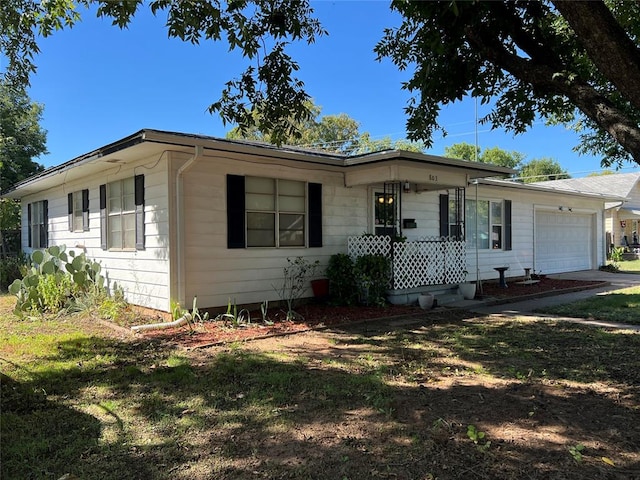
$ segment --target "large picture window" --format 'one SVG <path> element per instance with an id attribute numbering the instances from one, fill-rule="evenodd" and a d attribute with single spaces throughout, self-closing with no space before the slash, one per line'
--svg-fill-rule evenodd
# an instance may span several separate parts
<path id="1" fill-rule="evenodd" d="M 48 201 L 46 200 L 31 203 L 27 205 L 28 225 L 28 245 L 32 248 L 48 248 Z"/>
<path id="2" fill-rule="evenodd" d="M 305 246 L 306 186 L 305 182 L 254 177 L 245 177 L 245 203 L 246 207 L 247 241 L 246 246 L 251 247 L 272 247 Z"/>

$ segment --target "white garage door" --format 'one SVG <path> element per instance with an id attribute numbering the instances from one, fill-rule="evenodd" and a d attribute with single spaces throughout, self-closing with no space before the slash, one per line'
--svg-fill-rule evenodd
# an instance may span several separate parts
<path id="1" fill-rule="evenodd" d="M 547 274 L 593 269 L 593 235 L 592 216 L 576 214 L 568 212 L 556 212 L 536 211 L 535 228 L 535 270 Z"/>

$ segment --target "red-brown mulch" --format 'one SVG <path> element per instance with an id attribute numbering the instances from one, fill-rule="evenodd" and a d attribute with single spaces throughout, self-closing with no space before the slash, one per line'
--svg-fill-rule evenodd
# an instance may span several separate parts
<path id="1" fill-rule="evenodd" d="M 382 307 L 364 306 L 334 306 L 316 303 L 299 306 L 296 310 L 303 317 L 293 321 L 287 321 L 283 310 L 277 308 L 269 310 L 268 318 L 274 325 L 264 325 L 260 311 L 251 311 L 251 323 L 235 326 L 218 320 L 199 323 L 190 328 L 186 326 L 175 328 L 138 333 L 142 338 L 162 340 L 189 348 L 242 341 L 277 335 L 286 335 L 326 327 L 378 319 L 420 314 L 425 312 L 416 306 L 402 306 L 390 305 Z M 531 285 L 519 285 L 514 281 L 509 281 L 507 289 L 500 288 L 496 282 L 486 282 L 482 284 L 483 299 L 509 300 L 534 295 L 546 295 L 591 288 L 602 283 L 597 282 L 570 280 L 561 280 L 546 278 L 539 283 Z M 448 312 L 457 317 L 450 309 L 440 309 L 426 313 L 432 316 L 437 310 L 440 316 L 444 313 Z"/>

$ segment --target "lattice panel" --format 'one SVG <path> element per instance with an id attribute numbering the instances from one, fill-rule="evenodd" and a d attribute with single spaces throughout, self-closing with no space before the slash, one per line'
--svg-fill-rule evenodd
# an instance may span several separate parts
<path id="1" fill-rule="evenodd" d="M 367 254 L 389 256 L 391 251 L 391 236 L 368 236 L 352 236 L 348 237 L 348 255 L 353 259 Z"/>
<path id="2" fill-rule="evenodd" d="M 428 285 L 453 284 L 463 282 L 466 263 L 466 250 L 464 242 L 453 240 L 447 237 L 434 237 L 421 239 L 417 241 L 396 243 L 393 244 L 393 289 L 413 288 Z"/>
<path id="3" fill-rule="evenodd" d="M 466 246 L 464 241 L 455 240 L 450 237 L 429 237 L 409 242 L 391 242 L 390 236 L 359 236 L 348 238 L 348 254 L 354 259 L 365 254 L 379 254 L 393 257 L 393 276 L 392 289 L 398 289 L 413 288 L 428 285 L 457 284 L 465 281 L 466 255 Z"/>

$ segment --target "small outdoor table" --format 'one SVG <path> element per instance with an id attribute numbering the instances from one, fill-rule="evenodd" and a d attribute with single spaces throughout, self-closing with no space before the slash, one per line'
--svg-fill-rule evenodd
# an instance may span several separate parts
<path id="1" fill-rule="evenodd" d="M 505 271 L 509 269 L 508 265 L 505 267 L 494 267 L 494 270 L 498 271 L 500 276 L 499 279 L 499 287 L 502 288 L 508 288 L 505 277 Z"/>

